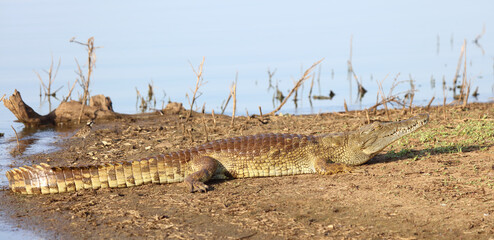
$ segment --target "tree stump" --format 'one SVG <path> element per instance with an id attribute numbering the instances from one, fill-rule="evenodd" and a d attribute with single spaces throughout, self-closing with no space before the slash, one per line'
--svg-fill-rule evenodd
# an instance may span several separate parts
<path id="1" fill-rule="evenodd" d="M 16 117 L 18 121 L 30 126 L 50 125 L 79 123 L 78 122 L 82 107 L 83 109 L 81 120 L 98 119 L 112 119 L 118 116 L 118 113 L 113 112 L 112 105 L 110 98 L 102 95 L 98 95 L 91 97 L 89 106 L 83 106 L 82 103 L 77 101 L 63 102 L 53 111 L 46 115 L 41 115 L 37 113 L 29 106 L 23 102 L 21 95 L 16 89 L 14 94 L 3 100 L 4 104 Z"/>

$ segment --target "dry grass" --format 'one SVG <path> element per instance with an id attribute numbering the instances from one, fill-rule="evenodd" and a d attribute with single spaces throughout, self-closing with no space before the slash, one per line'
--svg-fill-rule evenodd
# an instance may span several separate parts
<path id="1" fill-rule="evenodd" d="M 140 112 L 145 112 L 148 110 L 156 109 L 156 98 L 154 92 L 154 86 L 153 82 L 149 83 L 148 84 L 148 90 L 147 97 L 144 97 L 140 92 L 136 86 L 135 90 L 136 88 L 136 112 L 138 108 Z"/>
<path id="2" fill-rule="evenodd" d="M 461 50 L 460 55 L 455 73 L 455 76 L 453 80 L 453 95 L 454 101 L 450 104 L 454 104 L 457 103 L 462 104 L 463 107 L 466 107 L 468 100 L 470 94 L 471 80 L 467 80 L 467 68 L 466 45 L 466 39 L 465 39 L 462 46 Z M 456 94 L 457 82 L 460 76 L 460 72 L 462 63 L 463 61 L 463 65 L 462 82 L 460 86 L 459 84 L 460 90 L 459 95 Z"/>
<path id="3" fill-rule="evenodd" d="M 404 114 L 407 107 L 409 112 L 413 106 L 413 100 L 415 91 L 415 86 L 412 79 L 399 81 L 398 82 L 399 72 L 395 77 L 392 85 L 388 94 L 389 95 L 385 95 L 382 84 L 388 75 L 381 81 L 375 81 L 378 85 L 378 92 L 376 98 L 376 104 L 368 108 L 367 111 L 376 112 L 377 108 L 382 105 L 384 107 L 386 115 L 389 120 L 389 109 L 388 104 L 402 106 Z M 397 86 L 404 83 L 409 83 L 410 87 L 408 90 L 397 93 L 393 93 L 393 92 Z M 399 97 L 403 94 L 403 98 Z"/>

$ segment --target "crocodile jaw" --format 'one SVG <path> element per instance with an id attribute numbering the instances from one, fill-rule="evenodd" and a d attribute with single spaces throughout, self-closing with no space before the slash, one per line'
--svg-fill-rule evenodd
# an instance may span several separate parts
<path id="1" fill-rule="evenodd" d="M 356 131 L 357 137 L 361 145 L 362 152 L 367 155 L 371 158 L 381 151 L 386 147 L 395 141 L 404 136 L 418 129 L 428 123 L 429 119 L 429 114 L 420 114 L 416 116 L 409 119 L 396 122 L 375 122 L 369 125 L 364 126 L 360 130 Z"/>

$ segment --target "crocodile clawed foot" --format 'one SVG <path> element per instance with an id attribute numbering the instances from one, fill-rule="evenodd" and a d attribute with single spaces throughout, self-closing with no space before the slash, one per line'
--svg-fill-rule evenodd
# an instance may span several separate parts
<path id="1" fill-rule="evenodd" d="M 188 181 L 186 182 L 188 186 L 191 193 L 197 192 L 206 193 L 209 188 L 209 186 L 202 182 L 198 181 L 194 181 L 188 182 Z"/>

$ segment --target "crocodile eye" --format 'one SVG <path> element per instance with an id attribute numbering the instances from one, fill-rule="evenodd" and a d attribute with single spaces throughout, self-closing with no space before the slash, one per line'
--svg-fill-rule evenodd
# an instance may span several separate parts
<path id="1" fill-rule="evenodd" d="M 361 128 L 360 131 L 361 134 L 368 134 L 376 130 L 378 130 L 383 127 L 382 126 L 379 122 L 374 122 Z"/>
<path id="2" fill-rule="evenodd" d="M 366 148 L 372 144 L 377 140 L 377 136 L 375 136 L 365 139 L 363 143 L 362 144 L 362 148 Z"/>

